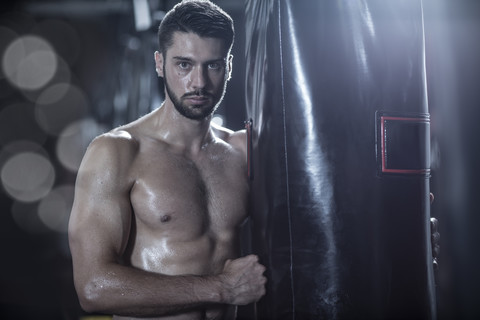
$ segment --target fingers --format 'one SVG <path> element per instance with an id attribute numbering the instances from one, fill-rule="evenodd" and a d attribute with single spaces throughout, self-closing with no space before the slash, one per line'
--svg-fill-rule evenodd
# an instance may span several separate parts
<path id="1" fill-rule="evenodd" d="M 262 274 L 266 271 L 266 269 L 263 265 L 259 263 L 259 259 L 257 255 L 255 255 L 251 254 L 234 260 L 229 260 L 225 263 L 225 267 L 230 266 L 237 267 L 237 268 L 241 267 L 250 268 L 254 271 L 258 272 Z"/>
<path id="2" fill-rule="evenodd" d="M 240 261 L 245 264 L 245 267 L 250 268 L 250 270 L 259 276 L 259 280 L 262 280 L 262 284 L 266 282 L 266 277 L 263 276 L 264 272 L 266 271 L 266 267 L 263 265 L 259 263 L 259 259 L 257 255 L 252 254 L 238 259 L 236 261 L 240 262 Z"/>
<path id="3" fill-rule="evenodd" d="M 266 292 L 265 286 L 267 279 L 264 275 L 266 268 L 260 263 L 257 255 L 249 255 L 233 260 L 226 261 L 222 275 L 224 286 L 230 297 L 229 303 L 237 305 L 243 305 L 258 301 Z"/>

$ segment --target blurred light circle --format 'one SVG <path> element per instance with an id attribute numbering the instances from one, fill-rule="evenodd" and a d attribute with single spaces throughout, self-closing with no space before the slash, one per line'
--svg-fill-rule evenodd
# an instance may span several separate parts
<path id="1" fill-rule="evenodd" d="M 222 116 L 218 115 L 214 115 L 212 119 L 212 122 L 220 126 L 223 126 L 224 124 L 224 118 Z"/>
<path id="2" fill-rule="evenodd" d="M 83 118 L 87 114 L 88 108 L 88 104 L 87 99 L 82 90 L 75 86 L 69 84 L 68 88 L 65 86 L 56 86 L 52 89 L 44 91 L 38 98 L 35 109 L 35 117 L 40 126 L 47 132 L 53 135 L 57 135 L 68 125 L 73 122 Z M 59 98 L 60 91 L 65 90 L 67 91 Z M 44 104 L 41 102 L 47 102 L 52 100 L 53 102 Z"/>
<path id="3" fill-rule="evenodd" d="M 44 156 L 33 152 L 25 152 L 14 155 L 6 161 L 1 170 L 1 181 L 6 192 L 13 198 L 20 201 L 29 202 L 36 201 L 44 197 L 51 189 L 54 183 L 55 177 L 55 173 L 54 168 L 50 161 Z"/>
<path id="4" fill-rule="evenodd" d="M 7 144 L 17 140 L 30 140 L 40 144 L 45 142 L 47 135 L 37 123 L 34 112 L 35 108 L 33 104 L 29 103 L 25 103 L 16 103 L 6 107 L 0 111 L 0 126 L 1 130 L 0 139 L 0 144 L 6 145 Z"/>
<path id="5" fill-rule="evenodd" d="M 27 203 L 23 202 L 15 201 L 11 208 L 11 212 L 13 219 L 18 226 L 25 231 L 34 234 L 44 233 L 49 231 L 39 217 L 37 213 L 38 209 L 38 203 Z"/>
<path id="6" fill-rule="evenodd" d="M 2 60 L 2 64 L 5 75 L 10 82 L 21 89 L 30 90 L 35 90 L 41 88 L 51 80 L 55 73 L 57 68 L 57 59 L 56 54 L 48 42 L 36 36 L 28 35 L 19 38 L 12 42 L 6 50 Z"/>
<path id="7" fill-rule="evenodd" d="M 97 136 L 105 132 L 105 128 L 101 126 L 94 120 L 88 117 L 87 119 L 81 120 L 71 124 L 62 132 L 57 141 L 56 151 L 58 159 L 68 169 L 74 172 L 78 171 L 83 156 L 90 142 Z"/>
<path id="8" fill-rule="evenodd" d="M 68 83 L 57 83 L 46 88 L 42 93 L 37 99 L 37 103 L 43 105 L 56 103 L 57 102 L 64 97 L 69 90 L 70 88 L 70 84 Z"/>
<path id="9" fill-rule="evenodd" d="M 45 197 L 41 201 L 38 207 L 38 214 L 41 220 L 46 226 L 52 230 L 57 231 L 62 233 L 66 233 L 68 229 L 68 222 L 73 203 L 74 195 L 74 187 L 70 185 L 64 185 L 66 186 L 61 186 L 54 189 Z"/>
<path id="10" fill-rule="evenodd" d="M 55 86 L 59 86 L 65 90 L 69 84 L 71 80 L 71 72 L 70 68 L 67 64 L 62 58 L 57 56 L 57 69 L 55 74 L 49 82 L 47 86 L 42 88 L 42 90 L 25 90 L 21 92 L 28 100 L 33 102 L 37 102 L 40 96 L 46 92 L 51 91 L 53 86 L 55 91 L 57 91 L 56 100 L 60 99 L 64 94 L 58 95 L 59 88 Z M 51 102 L 45 101 L 41 103 L 45 104 L 49 103 Z M 51 92 L 46 94 L 51 96 Z"/>

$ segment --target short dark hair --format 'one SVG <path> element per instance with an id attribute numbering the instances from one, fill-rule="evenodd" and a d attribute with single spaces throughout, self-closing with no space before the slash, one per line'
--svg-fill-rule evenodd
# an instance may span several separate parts
<path id="1" fill-rule="evenodd" d="M 159 27 L 158 33 L 159 51 L 165 56 L 167 49 L 173 44 L 173 36 L 175 32 L 192 32 L 201 37 L 208 37 L 222 39 L 227 49 L 230 50 L 234 41 L 234 27 L 232 18 L 218 6 L 208 0 L 184 0 L 177 4 L 166 14 Z"/>

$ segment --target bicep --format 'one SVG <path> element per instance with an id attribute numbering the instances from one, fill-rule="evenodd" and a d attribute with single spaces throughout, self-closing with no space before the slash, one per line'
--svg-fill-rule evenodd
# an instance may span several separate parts
<path id="1" fill-rule="evenodd" d="M 130 225 L 131 213 L 131 209 L 129 203 L 124 199 L 127 195 L 118 195 L 106 197 L 104 191 L 94 192 L 99 189 L 95 187 L 89 189 L 77 188 L 75 192 L 75 200 L 71 215 L 69 226 L 69 235 L 72 254 L 80 256 L 82 260 L 89 259 L 96 261 L 109 258 L 112 259 L 119 257 L 123 252 L 127 242 Z"/>
<path id="2" fill-rule="evenodd" d="M 112 150 L 100 150 L 94 146 L 87 151 L 78 174 L 75 192 L 75 197 L 69 224 L 69 238 L 76 277 L 87 277 L 91 270 L 99 270 L 103 264 L 118 261 L 121 257 L 128 241 L 132 213 L 129 197 L 129 188 L 125 171 L 121 164 L 112 155 Z"/>

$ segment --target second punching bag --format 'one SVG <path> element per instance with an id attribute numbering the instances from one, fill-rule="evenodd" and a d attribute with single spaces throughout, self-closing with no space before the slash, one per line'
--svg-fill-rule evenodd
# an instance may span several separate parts
<path id="1" fill-rule="evenodd" d="M 282 0 L 250 1 L 246 4 L 247 112 L 253 121 L 253 158 L 252 203 L 253 249 L 267 267 L 268 293 L 257 305 L 257 319 L 435 319 L 435 301 L 429 230 L 429 120 L 426 93 L 422 9 L 421 0 L 392 1 L 376 0 L 347 1 L 343 0 L 305 1 Z"/>

